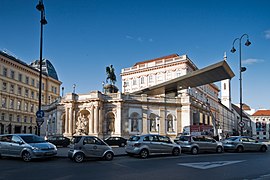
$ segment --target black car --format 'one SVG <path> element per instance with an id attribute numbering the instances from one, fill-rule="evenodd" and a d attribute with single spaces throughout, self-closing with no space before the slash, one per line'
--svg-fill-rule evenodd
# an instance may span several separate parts
<path id="1" fill-rule="evenodd" d="M 107 138 L 103 141 L 107 143 L 107 144 L 111 146 L 115 145 L 120 147 L 124 147 L 126 145 L 127 139 L 126 139 L 122 137 L 109 137 Z"/>
<path id="2" fill-rule="evenodd" d="M 66 137 L 62 136 L 49 136 L 47 140 L 46 141 L 51 143 L 55 145 L 56 146 L 60 146 L 67 147 L 70 143 L 70 139 Z"/>

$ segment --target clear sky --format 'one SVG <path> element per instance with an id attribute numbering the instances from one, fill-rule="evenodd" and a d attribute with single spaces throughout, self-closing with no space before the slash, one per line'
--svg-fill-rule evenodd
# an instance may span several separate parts
<path id="1" fill-rule="evenodd" d="M 44 27 L 43 57 L 50 60 L 56 69 L 66 93 L 73 92 L 72 86 L 76 83 L 76 93 L 87 93 L 93 90 L 102 90 L 102 83 L 106 78 L 105 67 L 111 64 L 115 67 L 117 78 L 117 86 L 121 89 L 121 79 L 120 75 L 121 69 L 133 66 L 137 62 L 160 57 L 175 53 L 181 55 L 186 54 L 198 67 L 202 68 L 222 60 L 225 52 L 227 52 L 227 61 L 236 75 L 232 80 L 232 103 L 239 104 L 239 48 L 238 41 L 235 45 L 237 52 L 233 54 L 230 51 L 234 39 L 246 33 L 248 34 L 252 44 L 248 47 L 244 46 L 246 38 L 242 38 L 242 65 L 248 68 L 243 74 L 243 102 L 255 109 L 262 108 L 270 109 L 270 70 L 270 0 L 264 0 L 44 0 L 46 18 L 48 22 Z M 35 7 L 39 0 L 0 0 L 0 50 L 4 50 L 27 63 L 39 58 L 40 28 L 40 14 Z"/>

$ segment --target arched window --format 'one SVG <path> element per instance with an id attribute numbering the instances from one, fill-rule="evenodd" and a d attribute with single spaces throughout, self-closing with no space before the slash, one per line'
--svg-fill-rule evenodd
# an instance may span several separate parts
<path id="1" fill-rule="evenodd" d="M 149 117 L 150 129 L 151 132 L 157 132 L 158 128 L 157 130 L 158 125 L 158 121 L 157 123 L 158 118 L 157 115 L 156 115 L 152 113 L 151 113 Z"/>
<path id="2" fill-rule="evenodd" d="M 167 117 L 167 132 L 173 132 L 174 130 L 174 124 L 173 117 L 170 113 Z"/>
<path id="3" fill-rule="evenodd" d="M 130 117 L 131 121 L 131 132 L 139 132 L 140 131 L 139 124 L 139 114 L 135 112 L 133 113 L 132 113 Z"/>

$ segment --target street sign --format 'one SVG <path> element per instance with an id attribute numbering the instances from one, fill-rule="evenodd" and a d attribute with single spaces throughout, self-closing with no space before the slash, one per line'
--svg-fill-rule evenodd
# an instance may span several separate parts
<path id="1" fill-rule="evenodd" d="M 245 125 L 246 124 L 242 121 L 238 123 L 239 127 L 243 128 Z"/>
<path id="2" fill-rule="evenodd" d="M 36 117 L 39 118 L 43 118 L 44 116 L 44 111 L 42 110 L 38 110 L 36 113 Z"/>
<path id="3" fill-rule="evenodd" d="M 38 118 L 37 116 L 36 122 L 38 126 L 41 126 L 43 124 L 44 120 L 44 118 Z"/>

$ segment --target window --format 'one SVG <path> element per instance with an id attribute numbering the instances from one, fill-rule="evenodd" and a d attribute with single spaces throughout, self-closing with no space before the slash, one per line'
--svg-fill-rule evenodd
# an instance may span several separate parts
<path id="1" fill-rule="evenodd" d="M 25 108 L 26 113 L 28 110 L 28 103 L 26 101 L 24 105 L 26 106 L 24 106 Z"/>
<path id="2" fill-rule="evenodd" d="M 18 81 L 22 82 L 22 74 L 19 73 L 18 76 Z"/>
<path id="3" fill-rule="evenodd" d="M 7 68 L 3 67 L 3 76 L 6 77 L 7 77 Z"/>
<path id="4" fill-rule="evenodd" d="M 133 85 L 137 85 L 137 80 L 135 79 L 133 79 Z"/>
<path id="5" fill-rule="evenodd" d="M 6 103 L 7 99 L 6 97 L 2 97 L 2 108 L 6 108 L 6 107 L 7 101 Z"/>
<path id="6" fill-rule="evenodd" d="M 9 114 L 9 120 L 10 122 L 13 121 L 13 114 Z"/>
<path id="7" fill-rule="evenodd" d="M 5 119 L 5 113 L 1 113 L 1 120 L 4 121 Z"/>
<path id="8" fill-rule="evenodd" d="M 15 73 L 12 69 L 10 72 L 10 76 L 12 80 L 13 79 L 15 78 Z"/>
<path id="9" fill-rule="evenodd" d="M 17 115 L 17 122 L 20 122 L 20 115 Z"/>
<path id="10" fill-rule="evenodd" d="M 31 98 L 34 99 L 34 91 L 31 91 Z"/>
<path id="11" fill-rule="evenodd" d="M 153 75 L 150 75 L 149 78 L 149 83 L 152 83 L 153 81 Z"/>
<path id="12" fill-rule="evenodd" d="M 144 84 L 145 82 L 144 77 L 145 76 L 141 77 L 141 84 Z"/>
<path id="13" fill-rule="evenodd" d="M 17 110 L 21 110 L 21 101 L 19 99 L 17 102 Z"/>
<path id="14" fill-rule="evenodd" d="M 24 116 L 24 121 L 26 124 L 27 120 L 27 116 Z"/>
<path id="15" fill-rule="evenodd" d="M 14 109 L 14 99 L 10 99 L 10 109 Z"/>
<path id="16" fill-rule="evenodd" d="M 31 85 L 34 86 L 35 84 L 35 79 L 32 78 L 31 81 Z"/>
<path id="17" fill-rule="evenodd" d="M 14 91 L 14 84 L 10 84 L 10 93 L 12 93 L 13 95 Z"/>
<path id="18" fill-rule="evenodd" d="M 34 112 L 34 104 L 31 104 L 30 107 L 30 112 Z"/>
<path id="19" fill-rule="evenodd" d="M 3 91 L 7 91 L 7 84 L 8 83 L 4 82 L 2 84 L 2 89 Z"/>
<path id="20" fill-rule="evenodd" d="M 42 84 L 42 90 L 46 89 L 45 88 L 45 84 L 43 82 Z"/>
<path id="21" fill-rule="evenodd" d="M 19 85 L 18 87 L 18 95 L 21 95 L 22 93 L 22 89 Z"/>
<path id="22" fill-rule="evenodd" d="M 27 75 L 25 78 L 25 82 L 28 86 L 29 82 L 29 77 Z"/>
<path id="23" fill-rule="evenodd" d="M 25 89 L 25 97 L 28 97 L 29 93 L 29 90 L 27 89 Z"/>

